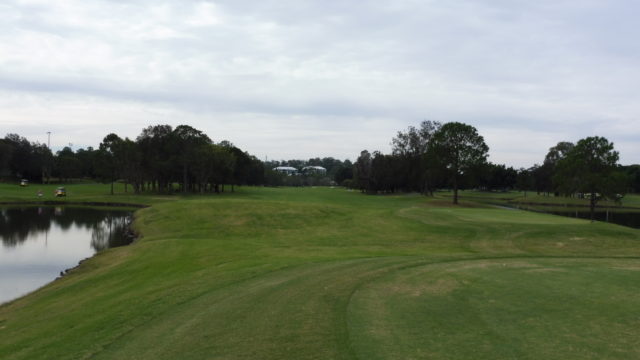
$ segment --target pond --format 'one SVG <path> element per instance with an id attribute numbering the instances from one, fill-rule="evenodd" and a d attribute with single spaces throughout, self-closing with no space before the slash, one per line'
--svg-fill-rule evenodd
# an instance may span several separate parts
<path id="1" fill-rule="evenodd" d="M 28 207 L 0 207 L 0 304 L 28 293 L 52 281 L 67 269 L 75 267 L 80 261 L 91 256 L 104 249 L 130 244 L 132 237 L 127 233 L 131 219 L 131 211 L 89 208 L 67 207 Z"/>

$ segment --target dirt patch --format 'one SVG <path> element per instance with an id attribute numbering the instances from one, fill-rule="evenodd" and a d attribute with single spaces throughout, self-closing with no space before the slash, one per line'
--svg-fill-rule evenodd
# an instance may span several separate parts
<path id="1" fill-rule="evenodd" d="M 249 218 L 247 217 L 237 216 L 234 216 L 230 217 L 226 217 L 223 221 L 224 224 L 227 224 L 233 226 L 240 226 L 244 225 L 249 222 Z"/>
<path id="2" fill-rule="evenodd" d="M 430 281 L 414 285 L 406 284 L 394 284 L 389 287 L 389 291 L 398 294 L 414 297 L 420 296 L 424 294 L 433 295 L 445 295 L 450 293 L 461 286 L 457 280 L 451 278 L 447 279 L 442 279 L 442 278 L 434 281 Z"/>
<path id="3" fill-rule="evenodd" d="M 479 261 L 472 261 L 452 267 L 448 268 L 443 271 L 448 272 L 457 272 L 462 270 L 473 269 L 483 269 L 491 267 L 526 268 L 535 268 L 540 266 L 523 261 L 503 261 L 499 260 Z"/>
<path id="4" fill-rule="evenodd" d="M 640 271 L 640 264 L 629 264 L 631 265 L 616 266 L 612 267 L 612 269 L 621 270 L 627 270 L 636 271 Z"/>
<path id="5" fill-rule="evenodd" d="M 443 295 L 448 294 L 460 287 L 460 283 L 454 279 L 439 279 L 432 283 L 424 284 L 424 286 L 418 288 L 414 296 L 418 296 L 425 292 L 430 294 L 437 295 Z"/>
<path id="6" fill-rule="evenodd" d="M 536 273 L 555 272 L 566 272 L 566 270 L 557 268 L 537 268 L 533 269 L 527 270 L 527 272 L 532 273 Z"/>

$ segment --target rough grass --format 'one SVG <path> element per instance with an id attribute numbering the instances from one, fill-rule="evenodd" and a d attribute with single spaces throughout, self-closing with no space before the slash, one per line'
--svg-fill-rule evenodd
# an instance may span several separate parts
<path id="1" fill-rule="evenodd" d="M 201 197 L 108 195 L 108 185 L 77 185 L 67 200 L 106 201 L 113 199 L 154 205 L 136 212 L 136 226 L 144 237 L 128 247 L 107 250 L 86 262 L 66 277 L 14 302 L 0 306 L 0 359 L 257 359 L 384 359 L 569 358 L 628 359 L 640 356 L 640 321 L 634 312 L 640 305 L 640 232 L 631 228 L 534 213 L 489 208 L 468 202 L 466 207 L 452 207 L 439 200 L 412 195 L 367 196 L 337 188 L 297 189 L 242 188 L 234 194 Z M 30 199 L 29 193 L 0 184 L 0 200 Z"/>

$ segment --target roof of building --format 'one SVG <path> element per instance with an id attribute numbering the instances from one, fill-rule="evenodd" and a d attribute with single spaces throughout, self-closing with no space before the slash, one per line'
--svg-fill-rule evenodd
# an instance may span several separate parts
<path id="1" fill-rule="evenodd" d="M 279 171 L 298 171 L 298 169 L 293 167 L 283 166 L 280 166 L 276 167 L 272 170 Z"/>
<path id="2" fill-rule="evenodd" d="M 325 168 L 321 166 L 307 166 L 302 169 L 304 170 L 312 169 L 322 171 L 326 171 L 326 168 Z"/>

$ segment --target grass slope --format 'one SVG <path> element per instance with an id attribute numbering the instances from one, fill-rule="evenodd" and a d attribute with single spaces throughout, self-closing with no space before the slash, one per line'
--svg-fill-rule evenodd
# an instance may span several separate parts
<path id="1" fill-rule="evenodd" d="M 341 189 L 290 189 L 244 188 L 234 194 L 201 197 L 106 195 L 107 185 L 78 185 L 69 188 L 70 200 L 127 201 L 154 205 L 136 212 L 136 228 L 145 236 L 133 245 L 102 252 L 60 280 L 14 302 L 0 306 L 0 359 L 283 359 L 402 359 L 419 358 L 449 359 L 474 358 L 626 359 L 640 356 L 640 320 L 635 311 L 640 305 L 640 232 L 629 228 L 535 213 L 493 208 L 469 202 L 460 207 L 450 207 L 447 202 L 413 195 L 367 196 Z M 0 184 L 0 200 L 29 199 L 32 194 Z"/>

